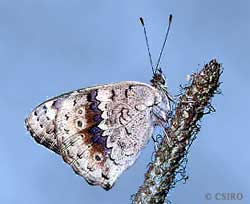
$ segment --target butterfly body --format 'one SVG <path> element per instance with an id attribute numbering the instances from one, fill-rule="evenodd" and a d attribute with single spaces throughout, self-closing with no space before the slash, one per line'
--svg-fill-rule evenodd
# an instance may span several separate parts
<path id="1" fill-rule="evenodd" d="M 39 105 L 30 113 L 25 122 L 28 130 L 36 141 L 41 144 L 62 156 L 65 162 L 71 166 L 75 172 L 85 178 L 87 182 L 93 185 L 99 185 L 107 190 L 111 188 L 121 173 L 134 163 L 143 147 L 146 145 L 153 132 L 155 126 L 162 122 L 166 122 L 169 111 L 169 102 L 168 95 L 158 87 L 157 83 L 152 82 L 152 85 L 139 82 L 126 81 L 76 90 L 51 99 Z"/>

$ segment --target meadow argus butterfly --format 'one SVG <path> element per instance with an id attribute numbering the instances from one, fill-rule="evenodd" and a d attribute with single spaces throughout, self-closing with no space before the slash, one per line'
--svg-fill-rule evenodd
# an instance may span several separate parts
<path id="1" fill-rule="evenodd" d="M 36 107 L 29 115 L 26 119 L 25 123 L 33 138 L 40 144 L 48 148 L 62 156 L 63 160 L 71 166 L 76 173 L 85 178 L 88 183 L 94 185 L 99 185 L 107 190 L 111 188 L 121 173 L 134 163 L 143 147 L 146 145 L 153 132 L 155 126 L 167 123 L 170 108 L 169 103 L 170 98 L 166 87 L 165 78 L 159 66 L 161 57 L 169 31 L 172 16 L 170 16 L 168 29 L 160 54 L 157 64 L 155 69 L 152 63 L 145 26 L 142 17 L 140 19 L 143 26 L 151 65 L 153 72 L 153 77 L 150 85 L 139 82 L 128 81 L 84 88 L 67 93 L 48 100 Z"/>

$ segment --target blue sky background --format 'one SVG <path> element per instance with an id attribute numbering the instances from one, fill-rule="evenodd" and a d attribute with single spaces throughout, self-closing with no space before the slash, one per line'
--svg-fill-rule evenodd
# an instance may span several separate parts
<path id="1" fill-rule="evenodd" d="M 170 36 L 162 60 L 162 67 L 167 77 L 171 94 L 177 94 L 179 84 L 185 84 L 185 76 L 200 69 L 204 63 L 215 57 L 223 64 L 224 70 L 221 88 L 224 94 L 215 96 L 213 103 L 217 112 L 202 119 L 202 129 L 191 149 L 187 171 L 190 178 L 185 185 L 179 183 L 169 196 L 174 204 L 189 203 L 229 203 L 230 201 L 207 201 L 204 197 L 207 192 L 214 194 L 218 192 L 242 192 L 244 197 L 242 201 L 235 201 L 230 203 L 250 203 L 250 179 L 249 172 L 250 164 L 249 105 L 250 101 L 249 90 L 250 71 L 249 64 L 250 30 L 250 0 L 210 0 L 170 1 L 158 0 L 142 1 L 94 0 L 90 1 L 70 0 L 0 0 L 0 114 L 1 133 L 0 138 L 0 201 L 5 204 L 45 204 L 61 203 L 90 204 L 130 203 L 130 195 L 136 192 L 143 179 L 153 148 L 152 142 L 144 150 L 135 165 L 122 175 L 113 189 L 107 192 L 98 187 L 89 186 L 81 177 L 75 175 L 69 166 L 58 156 L 35 143 L 24 128 L 24 118 L 34 107 L 48 98 L 71 90 L 93 85 L 128 80 L 148 82 L 152 75 L 146 50 L 142 27 L 137 19 L 144 15 L 153 57 L 155 61 L 163 40 L 169 14 L 173 13 L 173 23 Z"/>

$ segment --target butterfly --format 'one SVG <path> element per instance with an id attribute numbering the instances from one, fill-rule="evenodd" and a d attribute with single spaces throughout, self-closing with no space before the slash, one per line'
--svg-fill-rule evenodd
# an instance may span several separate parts
<path id="1" fill-rule="evenodd" d="M 98 185 L 107 190 L 111 189 L 121 173 L 134 163 L 142 149 L 148 142 L 153 133 L 155 126 L 165 124 L 169 118 L 170 104 L 170 97 L 167 90 L 165 77 L 158 65 L 160 61 L 161 55 L 168 35 L 171 19 L 169 19 L 169 25 L 159 59 L 156 68 L 153 67 L 148 44 L 148 40 L 144 23 L 142 18 L 140 18 L 144 31 L 153 74 L 151 84 L 131 81 L 127 81 L 85 88 L 66 93 L 48 100 L 37 106 L 28 116 L 25 120 L 26 127 L 36 142 L 44 146 L 62 156 L 63 160 L 71 166 L 75 173 L 85 178 L 88 183 L 92 185 Z"/>

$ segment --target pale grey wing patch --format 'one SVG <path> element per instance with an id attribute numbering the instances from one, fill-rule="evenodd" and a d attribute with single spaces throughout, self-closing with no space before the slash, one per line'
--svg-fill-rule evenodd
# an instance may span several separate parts
<path id="1" fill-rule="evenodd" d="M 128 122 L 124 120 L 120 120 L 120 126 L 109 130 L 109 134 L 107 142 L 107 147 L 112 149 L 111 154 L 111 158 L 118 164 L 128 164 L 132 165 L 141 150 L 147 143 L 149 139 L 153 132 L 153 124 L 150 120 L 150 108 L 146 111 L 140 112 L 136 115 Z M 104 136 L 108 133 L 104 132 Z M 117 117 L 122 117 L 121 115 Z M 113 116 L 116 117 L 116 115 Z"/>
<path id="2" fill-rule="evenodd" d="M 152 134 L 154 126 L 153 125 L 151 115 L 152 117 L 151 110 L 154 105 L 156 92 L 153 88 L 139 84 L 140 85 L 115 86 L 109 91 L 113 93 L 112 100 L 105 99 L 106 94 L 104 90 L 98 90 L 97 99 L 101 100 L 101 104 L 98 106 L 103 112 L 104 119 L 99 126 L 101 128 L 104 130 L 103 136 L 107 136 L 107 147 L 112 149 L 111 152 L 111 157 L 117 164 L 126 166 L 127 167 L 133 164 L 137 157 L 140 151 L 147 143 L 149 139 Z"/>
<path id="3" fill-rule="evenodd" d="M 41 104 L 34 109 L 28 116 L 25 120 L 25 124 L 30 133 L 35 140 L 40 144 L 48 148 L 56 153 L 60 154 L 60 149 L 57 144 L 57 136 L 55 132 L 55 120 L 57 113 L 60 108 L 61 102 L 65 99 L 66 95 L 60 97 L 49 100 Z"/>

